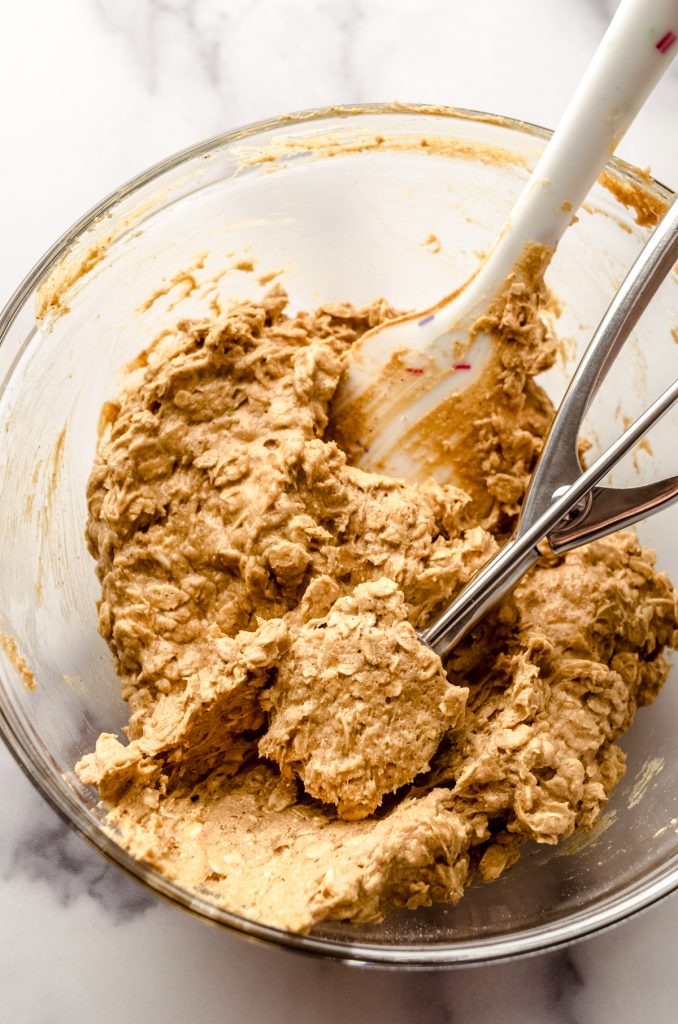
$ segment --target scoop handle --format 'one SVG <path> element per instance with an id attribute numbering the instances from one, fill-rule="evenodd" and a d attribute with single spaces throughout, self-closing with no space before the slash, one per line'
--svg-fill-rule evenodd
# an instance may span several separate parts
<path id="1" fill-rule="evenodd" d="M 622 0 L 615 15 L 557 128 L 517 202 L 486 264 L 501 283 L 527 243 L 536 242 L 551 248 L 556 246 L 598 175 L 678 50 L 678 0 Z"/>
<path id="2" fill-rule="evenodd" d="M 581 474 L 582 468 L 577 448 L 583 419 L 595 395 L 638 321 L 678 259 L 678 200 L 674 200 L 634 263 L 611 302 L 575 371 L 550 428 L 536 468 L 532 475 L 522 507 L 518 533 L 522 533 L 551 503 L 556 490 L 569 484 Z M 651 495 L 635 488 L 613 493 L 603 491 L 598 496 L 587 523 L 589 527 L 613 515 L 638 508 L 643 509 Z M 582 536 L 583 523 L 578 523 L 575 535 Z"/>
<path id="3" fill-rule="evenodd" d="M 578 524 L 577 511 L 612 468 L 678 400 L 678 379 L 577 479 L 556 496 L 549 507 L 522 534 L 516 535 L 478 572 L 434 622 L 418 634 L 421 641 L 443 658 L 518 581 L 537 561 L 540 555 L 538 545 L 545 537 L 550 539 L 555 530 L 556 543 L 551 545 L 553 550 L 563 551 L 597 537 L 604 536 L 620 526 L 619 516 L 614 514 L 606 521 L 598 521 L 578 536 L 569 529 L 566 521 L 569 514 L 573 513 Z M 652 501 L 647 501 L 644 507 L 636 510 L 640 515 L 627 517 L 627 522 L 637 521 L 640 516 L 650 515 L 674 503 L 678 498 L 676 478 L 662 482 L 663 493 L 656 492 Z"/>

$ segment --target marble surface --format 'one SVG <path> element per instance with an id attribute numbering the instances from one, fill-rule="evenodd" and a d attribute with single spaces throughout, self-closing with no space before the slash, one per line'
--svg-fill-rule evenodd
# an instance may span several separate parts
<path id="1" fill-rule="evenodd" d="M 615 7 L 615 0 L 488 0 L 470 4 L 455 0 L 64 0 L 25 0 L 4 7 L 0 46 L 0 94 L 3 98 L 3 187 L 0 197 L 0 301 L 4 301 L 35 259 L 80 214 L 116 185 L 157 159 L 200 138 L 261 117 L 315 105 L 394 99 L 441 103 L 497 111 L 553 127 Z M 34 1024 L 131 1021 L 275 1022 L 486 1021 L 556 1024 L 637 1022 L 650 1008 L 655 1024 L 675 1022 L 678 987 L 674 950 L 678 926 L 678 897 L 671 898 L 630 922 L 569 949 L 495 967 L 433 974 L 408 974 L 362 970 L 308 959 L 243 942 L 157 901 L 105 862 L 55 818 L 4 750 L 0 748 L 0 1000 L 2 1019 Z M 619 152 L 678 188 L 678 64 L 659 85 Z"/>

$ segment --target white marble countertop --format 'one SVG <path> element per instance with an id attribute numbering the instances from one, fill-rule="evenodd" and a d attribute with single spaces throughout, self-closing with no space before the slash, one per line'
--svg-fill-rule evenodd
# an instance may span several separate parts
<path id="1" fill-rule="evenodd" d="M 77 217 L 108 191 L 152 162 L 202 137 L 266 116 L 317 105 L 398 99 L 486 109 L 553 126 L 606 25 L 615 0 L 328 0 L 25 0 L 4 8 L 0 48 L 0 94 L 3 98 L 3 186 L 0 196 L 0 301 L 4 301 L 34 260 Z M 656 1024 L 677 1020 L 678 982 L 674 952 L 678 928 L 678 895 L 616 929 L 562 951 L 494 967 L 427 975 L 366 971 L 279 952 L 225 934 L 155 900 L 103 860 L 58 821 L 2 748 L 0 752 L 0 1018 L 25 1024 L 115 1024 L 119 1021 L 269 1022 L 485 1022 L 634 1024 L 649 1012 Z M 678 62 L 658 88 L 620 148 L 621 155 L 652 170 L 661 181 L 678 188 Z"/>

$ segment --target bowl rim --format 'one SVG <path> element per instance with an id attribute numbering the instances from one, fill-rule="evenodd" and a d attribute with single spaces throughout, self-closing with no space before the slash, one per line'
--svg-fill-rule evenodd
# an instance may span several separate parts
<path id="1" fill-rule="evenodd" d="M 606 897 L 595 907 L 574 912 L 565 921 L 548 923 L 498 938 L 484 938 L 457 945 L 443 943 L 396 945 L 325 938 L 288 932 L 234 914 L 179 886 L 129 854 L 102 825 L 93 820 L 62 776 L 46 774 L 35 740 L 14 711 L 4 684 L 0 689 L 0 735 L 21 769 L 56 813 L 104 857 L 155 894 L 197 916 L 242 936 L 301 952 L 328 957 L 353 965 L 429 969 L 469 966 L 509 960 L 558 948 L 613 926 L 654 904 L 678 888 L 678 854 L 619 894 Z M 366 115 L 419 115 L 498 125 L 539 139 L 548 139 L 553 132 L 531 122 L 475 110 L 434 105 L 395 102 L 319 107 L 250 123 L 215 135 L 180 150 L 134 176 L 97 203 L 56 240 L 21 281 L 0 314 L 0 345 L 32 294 L 81 237 L 101 218 L 110 215 L 118 204 L 169 171 L 222 147 L 277 128 L 334 119 L 338 121 Z M 652 177 L 640 177 L 637 168 L 614 156 L 605 166 L 619 178 L 642 186 L 669 203 L 675 193 Z"/>

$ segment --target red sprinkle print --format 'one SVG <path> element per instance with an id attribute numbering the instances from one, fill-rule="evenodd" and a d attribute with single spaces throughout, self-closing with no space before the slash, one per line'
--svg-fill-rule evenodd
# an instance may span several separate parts
<path id="1" fill-rule="evenodd" d="M 424 368 L 406 367 L 406 372 L 412 375 L 421 375 L 425 372 Z"/>
<path id="2" fill-rule="evenodd" d="M 453 365 L 454 370 L 471 370 L 471 364 L 466 362 L 457 362 Z"/>
<path id="3" fill-rule="evenodd" d="M 656 44 L 656 49 L 663 54 L 667 53 L 673 46 L 676 42 L 678 37 L 676 35 L 673 31 L 669 30 L 660 38 Z"/>

